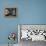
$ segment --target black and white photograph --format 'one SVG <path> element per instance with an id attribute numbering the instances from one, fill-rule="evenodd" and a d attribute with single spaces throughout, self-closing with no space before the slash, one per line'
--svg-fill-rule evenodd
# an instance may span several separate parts
<path id="1" fill-rule="evenodd" d="M 5 16 L 16 16 L 16 8 L 5 8 L 4 13 Z"/>
<path id="2" fill-rule="evenodd" d="M 41 43 L 41 44 L 45 42 L 46 43 L 46 25 L 31 25 L 31 24 L 20 24 L 18 28 L 19 30 L 18 31 L 20 31 L 20 35 L 17 36 L 21 36 L 19 38 L 21 40 L 19 42 L 20 42 L 20 46 L 31 46 L 32 44 L 34 45 L 34 44 L 37 44 L 38 45 L 38 43 L 40 44 Z M 19 32 L 18 32 L 19 33 Z M 28 44 L 28 45 L 27 45 Z"/>

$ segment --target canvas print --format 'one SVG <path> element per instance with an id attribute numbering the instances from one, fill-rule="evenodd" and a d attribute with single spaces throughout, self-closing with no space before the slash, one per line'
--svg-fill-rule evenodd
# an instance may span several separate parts
<path id="1" fill-rule="evenodd" d="M 5 16 L 16 16 L 16 8 L 5 8 L 4 12 Z"/>

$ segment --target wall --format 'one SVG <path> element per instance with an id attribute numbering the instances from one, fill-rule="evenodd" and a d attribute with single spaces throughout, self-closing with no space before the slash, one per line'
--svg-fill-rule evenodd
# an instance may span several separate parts
<path id="1" fill-rule="evenodd" d="M 18 21 L 18 17 L 5 17 L 4 13 L 4 9 L 8 7 L 17 7 L 16 4 L 17 6 L 16 1 L 17 0 L 11 0 L 13 1 L 9 0 L 0 0 L 0 44 L 7 44 L 9 42 L 8 38 L 8 34 L 11 32 L 16 32 L 16 36 L 18 34 L 17 31 L 18 33 L 17 27 Z M 15 42 L 17 43 L 18 42 L 17 39 L 17 37 Z"/>
<path id="2" fill-rule="evenodd" d="M 46 24 L 46 0 L 27 0 L 21 1 L 23 0 L 19 1 L 17 2 L 19 2 L 18 7 L 19 5 L 18 9 L 19 7 L 20 17 L 20 24 Z"/>

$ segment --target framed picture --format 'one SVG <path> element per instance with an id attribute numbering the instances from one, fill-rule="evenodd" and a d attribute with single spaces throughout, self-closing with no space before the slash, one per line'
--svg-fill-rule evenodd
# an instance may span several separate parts
<path id="1" fill-rule="evenodd" d="M 5 8 L 4 12 L 5 16 L 16 16 L 16 8 Z"/>
<path id="2" fill-rule="evenodd" d="M 30 25 L 32 24 L 28 25 L 29 24 L 25 25 L 27 24 L 21 24 L 17 26 L 19 27 L 18 28 L 19 32 L 18 33 L 20 32 L 20 36 L 19 34 L 20 38 L 20 42 L 21 40 L 25 40 L 38 41 L 46 41 L 46 25 Z"/>

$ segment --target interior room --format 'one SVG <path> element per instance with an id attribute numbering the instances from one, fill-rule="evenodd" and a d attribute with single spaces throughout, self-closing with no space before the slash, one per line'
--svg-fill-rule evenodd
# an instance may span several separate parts
<path id="1" fill-rule="evenodd" d="M 31 27 L 31 31 L 29 30 L 29 33 L 28 30 L 29 28 L 28 28 L 28 25 L 44 25 L 45 24 L 46 25 L 46 0 L 0 0 L 0 46 L 46 46 L 46 40 L 45 40 L 46 39 L 45 32 L 46 32 L 46 29 L 41 28 L 42 26 L 40 27 L 40 29 L 38 28 L 39 26 L 36 26 L 36 28 L 34 29 L 34 26 L 33 26 L 33 31 Z M 22 25 L 24 24 L 27 25 L 27 27 L 24 27 L 24 29 L 22 28 L 23 30 L 25 30 L 25 28 L 27 28 L 27 29 L 26 29 L 27 31 L 24 32 L 26 35 L 24 36 L 24 40 L 23 40 L 23 35 L 21 35 L 22 32 L 20 33 L 20 27 L 18 28 L 18 25 L 20 26 L 22 24 Z M 15 14 L 13 14 L 15 12 L 14 10 L 11 10 L 17 8 L 17 15 L 16 16 L 14 16 Z M 5 15 L 10 14 L 10 15 L 6 16 Z M 8 10 L 10 8 L 11 9 L 10 11 Z M 25 32 L 28 32 L 28 33 L 25 33 Z M 20 37 L 20 34 L 22 37 Z M 36 36 L 38 36 L 38 38 Z M 6 10 L 6 13 L 5 10 Z M 44 27 L 45 28 L 46 26 Z M 7 8 L 9 8 L 7 9 Z M 34 31 L 34 30 L 36 30 Z M 29 35 L 27 36 L 27 35 Z M 35 38 L 37 38 L 35 39 Z M 14 11 L 14 12 L 13 11 Z M 12 14 L 11 13 L 12 13 Z M 12 17 L 11 16 L 12 16 Z M 17 17 L 16 16 L 17 16 Z M 23 27 L 23 26 L 22 26 Z M 32 26 L 31 26 L 32 27 Z M 44 33 L 43 33 L 44 32 Z M 19 35 L 18 34 L 19 34 Z M 31 35 L 31 36 L 30 35 Z M 44 35 L 44 36 L 43 35 Z M 26 36 L 26 37 L 25 36 Z M 30 37 L 29 36 L 30 36 Z M 29 38 L 28 38 L 29 37 Z M 13 42 L 14 41 L 14 42 Z M 9 45 L 10 44 L 10 45 Z"/>

